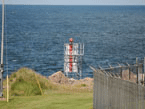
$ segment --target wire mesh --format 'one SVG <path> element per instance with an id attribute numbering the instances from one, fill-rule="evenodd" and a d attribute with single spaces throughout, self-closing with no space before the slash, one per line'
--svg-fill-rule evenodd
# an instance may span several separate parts
<path id="1" fill-rule="evenodd" d="M 93 97 L 94 95 L 93 101 L 94 99 L 93 103 L 94 109 L 144 109 L 145 95 L 144 90 L 145 92 L 144 82 L 141 82 L 143 78 L 139 79 L 140 75 L 143 77 L 143 66 L 142 64 L 138 64 L 138 65 L 127 66 L 115 68 L 114 69 L 112 68 L 105 70 L 98 70 L 94 71 L 94 92 Z"/>

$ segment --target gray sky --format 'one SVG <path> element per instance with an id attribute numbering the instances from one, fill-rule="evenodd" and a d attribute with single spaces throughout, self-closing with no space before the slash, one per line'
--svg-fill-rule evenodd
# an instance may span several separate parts
<path id="1" fill-rule="evenodd" d="M 145 5 L 145 0 L 5 0 L 5 3 L 8 4 L 29 4 L 27 5 L 31 4 L 35 4 L 39 5 L 43 4 L 48 5 Z M 0 4 L 1 2 L 3 0 L 0 0 Z"/>

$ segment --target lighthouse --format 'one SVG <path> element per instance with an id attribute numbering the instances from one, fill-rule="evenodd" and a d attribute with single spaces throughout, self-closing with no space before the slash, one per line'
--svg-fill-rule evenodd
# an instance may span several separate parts
<path id="1" fill-rule="evenodd" d="M 71 37 L 70 39 L 69 42 L 70 40 L 69 49 L 69 72 L 72 72 L 72 68 L 73 66 L 72 67 L 73 59 L 73 55 L 72 57 L 73 53 L 72 55 L 73 43 L 73 39 Z"/>
<path id="2" fill-rule="evenodd" d="M 73 78 L 76 78 L 81 79 L 82 75 L 82 58 L 84 54 L 84 44 L 82 43 L 74 43 L 74 39 L 72 38 L 70 38 L 69 41 L 69 43 L 65 43 L 64 46 L 64 72 L 67 77 L 69 77 L 73 75 Z"/>

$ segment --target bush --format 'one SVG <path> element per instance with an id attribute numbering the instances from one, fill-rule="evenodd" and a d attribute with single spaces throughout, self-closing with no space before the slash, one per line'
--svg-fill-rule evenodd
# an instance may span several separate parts
<path id="1" fill-rule="evenodd" d="M 81 84 L 82 87 L 86 87 L 88 85 L 85 84 Z"/>

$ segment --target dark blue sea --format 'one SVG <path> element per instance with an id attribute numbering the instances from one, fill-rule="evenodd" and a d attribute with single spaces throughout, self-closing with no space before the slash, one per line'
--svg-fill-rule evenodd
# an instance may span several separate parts
<path id="1" fill-rule="evenodd" d="M 69 38 L 74 38 L 74 42 L 83 43 L 85 44 L 85 53 L 83 59 L 83 76 L 86 77 L 87 76 L 92 77 L 92 70 L 87 65 L 91 65 L 97 68 L 99 64 L 100 65 L 115 63 L 123 63 L 127 62 L 130 63 L 134 63 L 136 58 L 137 57 L 141 58 L 145 57 L 145 6 L 51 6 L 11 5 L 5 5 L 5 50 L 4 57 L 5 67 L 4 78 L 6 75 L 7 71 L 7 63 L 8 65 L 8 73 L 10 74 L 18 70 L 19 68 L 24 67 L 32 68 L 43 75 L 48 76 L 56 72 L 56 71 L 63 70 L 64 56 L 64 43 L 68 43 Z M 1 24 L 1 17 L 0 19 L 0 26 Z M 0 34 L 1 32 L 1 25 L 0 27 Z M 1 9 L 0 14 L 1 16 Z"/>

